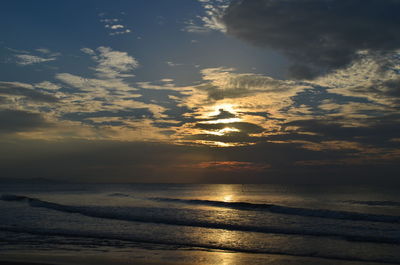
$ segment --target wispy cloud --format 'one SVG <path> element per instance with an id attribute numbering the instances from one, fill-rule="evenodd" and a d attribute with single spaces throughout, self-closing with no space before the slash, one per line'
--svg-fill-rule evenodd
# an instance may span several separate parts
<path id="1" fill-rule="evenodd" d="M 112 36 L 117 35 L 121 35 L 128 34 L 132 32 L 132 30 L 125 25 L 122 24 L 122 19 L 120 18 L 106 18 L 106 14 L 104 13 L 100 13 L 99 16 L 101 17 L 100 22 L 103 23 L 104 27 L 108 32 L 109 35 Z"/>
<path id="2" fill-rule="evenodd" d="M 111 78 L 124 77 L 131 77 L 134 75 L 130 72 L 140 66 L 137 60 L 125 52 L 115 51 L 108 47 L 100 46 L 102 47 L 97 48 L 96 51 L 87 48 L 83 48 L 82 51 L 88 54 L 93 55 L 92 58 L 98 63 L 95 69 L 99 77 Z"/>
<path id="3" fill-rule="evenodd" d="M 16 64 L 24 66 L 29 65 L 42 63 L 45 62 L 54 61 L 57 59 L 54 57 L 50 58 L 46 58 L 34 55 L 23 54 L 19 54 L 14 56 L 17 58 Z"/>
<path id="4" fill-rule="evenodd" d="M 166 61 L 166 64 L 171 67 L 182 66 L 183 64 L 170 61 Z"/>
<path id="5" fill-rule="evenodd" d="M 52 52 L 52 51 L 46 48 L 42 48 L 36 49 L 33 51 L 18 50 L 9 48 L 7 49 L 14 53 L 15 63 L 19 65 L 24 66 L 43 63 L 57 60 L 58 57 L 62 54 L 57 52 Z"/>
<path id="6" fill-rule="evenodd" d="M 228 6 L 229 0 L 209 0 L 205 1 L 199 0 L 204 10 L 204 14 L 198 16 L 194 19 L 187 20 L 183 29 L 185 31 L 193 33 L 204 33 L 212 31 L 219 31 L 225 33 L 226 31 L 226 27 L 222 20 L 222 18 L 224 11 Z"/>
<path id="7" fill-rule="evenodd" d="M 86 47 L 79 49 L 84 53 L 88 54 L 89 55 L 95 55 L 95 51 L 92 49 Z"/>

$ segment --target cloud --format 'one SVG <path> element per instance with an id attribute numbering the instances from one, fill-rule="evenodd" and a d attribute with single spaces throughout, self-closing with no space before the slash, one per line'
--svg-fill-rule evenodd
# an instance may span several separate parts
<path id="1" fill-rule="evenodd" d="M 106 28 L 115 29 L 121 29 L 125 27 L 122 25 L 116 24 L 118 25 L 106 25 Z"/>
<path id="2" fill-rule="evenodd" d="M 52 52 L 48 49 L 46 48 L 40 48 L 35 50 L 44 54 L 48 54 Z"/>
<path id="3" fill-rule="evenodd" d="M 238 0 L 232 2 L 225 11 L 222 19 L 227 29 L 227 34 L 240 38 L 258 46 L 267 47 L 281 51 L 293 60 L 291 71 L 294 77 L 308 79 L 335 69 L 343 68 L 359 57 L 359 53 L 363 51 L 379 54 L 383 54 L 394 51 L 400 48 L 400 37 L 397 31 L 400 20 L 398 14 L 400 10 L 400 2 L 395 0 L 371 0 L 367 1 L 359 0 L 338 1 L 304 0 Z"/>
<path id="4" fill-rule="evenodd" d="M 97 50 L 98 54 L 93 58 L 97 61 L 98 65 L 95 69 L 98 73 L 98 76 L 108 78 L 122 77 L 126 77 L 133 76 L 132 74 L 126 74 L 126 72 L 129 72 L 137 68 L 139 65 L 138 61 L 127 53 L 113 50 L 109 47 L 100 46 Z"/>
<path id="5" fill-rule="evenodd" d="M 113 19 L 109 19 L 105 18 L 107 19 L 102 19 L 99 21 L 106 23 L 115 23 L 120 21 L 120 20 L 115 18 Z"/>
<path id="6" fill-rule="evenodd" d="M 117 31 L 109 33 L 110 36 L 118 35 L 122 35 L 126 34 L 131 33 L 131 30 L 129 29 L 124 29 L 126 30 L 118 31 Z"/>
<path id="7" fill-rule="evenodd" d="M 53 95 L 49 93 L 38 91 L 34 89 L 32 85 L 24 83 L 16 82 L 0 82 L 0 94 L 5 95 L 20 97 L 33 101 L 37 102 L 54 103 L 59 101 L 59 99 Z"/>
<path id="8" fill-rule="evenodd" d="M 282 93 L 283 96 L 287 92 L 295 90 L 298 85 L 294 82 L 275 79 L 268 76 L 248 73 L 249 74 L 240 74 L 234 73 L 234 69 L 230 68 L 208 68 L 202 70 L 203 78 L 208 83 L 204 83 L 198 88 L 206 90 L 210 99 L 217 100 L 221 100 L 225 98 L 239 98 L 260 93 Z"/>
<path id="9" fill-rule="evenodd" d="M 106 30 L 108 30 L 108 34 L 111 36 L 118 35 L 122 35 L 131 33 L 132 31 L 131 29 L 127 28 L 127 26 L 121 24 L 122 20 L 123 19 L 113 18 L 103 18 L 99 21 L 103 23 Z M 105 13 L 102 13 L 98 15 L 101 17 L 105 17 Z"/>
<path id="10" fill-rule="evenodd" d="M 23 54 L 18 54 L 20 55 L 15 55 L 15 56 L 17 59 L 16 63 L 23 66 L 35 64 L 52 61 L 54 61 L 57 59 L 55 58 L 45 58 L 33 55 Z"/>
<path id="11" fill-rule="evenodd" d="M 77 88 L 83 91 L 92 92 L 92 95 L 104 95 L 105 92 L 113 90 L 118 91 L 132 91 L 137 90 L 120 79 L 104 79 L 88 78 L 68 73 L 59 73 L 55 75 L 56 79 L 72 87 Z"/>
<path id="12" fill-rule="evenodd" d="M 234 172 L 243 171 L 247 173 L 257 171 L 261 172 L 266 170 L 270 168 L 272 166 L 271 165 L 263 163 L 244 162 L 240 161 L 214 161 L 210 162 L 203 162 L 193 165 L 191 164 L 187 165 L 188 167 L 195 168 L 211 170 L 215 171 L 219 171 Z"/>
<path id="13" fill-rule="evenodd" d="M 118 125 L 123 124 L 123 120 L 127 118 L 130 119 L 136 119 L 153 118 L 153 113 L 149 109 L 145 108 L 135 108 L 137 109 L 114 110 L 113 111 L 101 110 L 94 112 L 75 112 L 67 113 L 62 116 L 62 119 L 82 121 L 82 120 L 93 121 L 96 123 L 96 120 L 90 118 L 102 118 L 113 117 L 120 118 Z M 101 122 L 103 122 L 106 120 L 102 120 Z"/>
<path id="14" fill-rule="evenodd" d="M 228 7 L 228 0 L 211 0 L 209 1 L 199 1 L 204 9 L 205 14 L 197 16 L 196 20 L 192 19 L 185 22 L 185 26 L 183 29 L 184 31 L 192 33 L 206 33 L 211 31 L 215 31 L 226 32 L 226 28 L 224 23 L 222 22 L 221 18 L 225 9 Z"/>
<path id="15" fill-rule="evenodd" d="M 90 127 L 97 132 L 99 137 L 118 139 L 158 139 L 167 137 L 161 131 L 166 129 L 160 129 L 157 124 L 161 124 L 167 119 L 172 122 L 164 113 L 167 109 L 154 100 L 150 101 L 141 98 L 140 89 L 133 86 L 125 79 L 134 75 L 130 73 L 139 65 L 136 59 L 124 52 L 116 51 L 108 47 L 101 46 L 96 49 L 82 48 L 81 51 L 89 55 L 96 64 L 93 68 L 96 78 L 92 78 L 66 73 L 59 73 L 55 75 L 56 79 L 65 85 L 66 89 L 63 90 L 62 103 L 56 110 L 58 120 L 65 120 L 82 123 Z M 146 135 L 142 135 L 144 131 L 148 131 Z"/>
<path id="16" fill-rule="evenodd" d="M 183 31 L 189 32 L 192 33 L 206 33 L 210 31 L 210 29 L 201 25 L 197 24 L 198 22 L 193 21 L 195 20 L 187 20 L 189 21 L 185 21 L 185 28 L 184 26 Z"/>
<path id="17" fill-rule="evenodd" d="M 62 54 L 53 52 L 51 50 L 44 48 L 40 48 L 35 50 L 35 52 L 17 50 L 9 48 L 8 49 L 13 52 L 18 54 L 13 55 L 16 59 L 16 64 L 23 66 L 24 66 L 43 63 L 57 60 L 57 58 Z"/>
<path id="18" fill-rule="evenodd" d="M 36 88 L 40 88 L 53 91 L 59 90 L 62 87 L 58 85 L 48 81 L 43 81 L 39 83 L 37 83 L 34 85 Z"/>
<path id="19" fill-rule="evenodd" d="M 86 47 L 79 49 L 84 53 L 88 54 L 89 55 L 95 55 L 95 51 L 92 49 Z"/>
<path id="20" fill-rule="evenodd" d="M 64 117 L 78 117 L 82 120 L 88 117 L 110 116 L 110 113 L 114 113 L 113 117 L 120 115 L 121 118 L 129 118 L 122 113 L 130 113 L 142 109 L 146 110 L 143 115 L 132 115 L 131 118 L 137 118 L 150 117 L 159 118 L 163 117 L 164 108 L 156 104 L 144 103 L 137 100 L 140 95 L 136 88 L 132 87 L 121 79 L 92 79 L 74 75 L 67 73 L 61 73 L 56 75 L 56 79 L 71 87 L 78 89 L 76 92 L 64 96 L 65 105 L 58 109 L 64 112 Z M 152 115 L 146 115 L 149 111 Z"/>
<path id="21" fill-rule="evenodd" d="M 51 57 L 57 57 L 61 55 L 62 54 L 58 52 L 54 52 L 47 48 L 37 48 L 39 49 L 35 49 L 35 51 L 39 52 L 46 55 L 46 56 Z"/>
<path id="22" fill-rule="evenodd" d="M 172 112 L 177 110 L 169 103 L 159 102 L 153 99 L 141 98 L 141 88 L 134 87 L 127 79 L 138 66 L 137 60 L 125 52 L 113 50 L 109 47 L 102 46 L 95 49 L 85 47 L 81 49 L 96 64 L 88 70 L 92 70 L 92 75 L 83 76 L 62 72 L 54 74 L 54 80 L 37 82 L 32 84 L 17 82 L 0 82 L 0 89 L 1 109 L 16 109 L 32 113 L 39 113 L 45 116 L 54 126 L 46 130 L 27 129 L 12 136 L 21 139 L 49 139 L 54 140 L 75 138 L 84 139 L 107 139 L 132 141 L 141 140 L 161 140 L 167 138 L 169 134 L 162 133 L 166 130 L 166 121 L 172 126 L 179 122 L 174 120 L 164 113 L 168 110 Z M 46 49 L 39 53 L 50 53 Z M 170 92 L 174 95 L 179 95 L 179 92 Z"/>
<path id="23" fill-rule="evenodd" d="M 399 106 L 400 102 L 399 86 L 400 78 L 399 72 L 400 62 L 399 53 L 389 54 L 382 56 L 371 55 L 370 53 L 364 53 L 348 67 L 334 71 L 330 74 L 316 79 L 313 83 L 322 87 L 326 87 L 328 92 L 348 97 L 357 97 L 366 99 L 373 103 L 392 107 Z"/>
<path id="24" fill-rule="evenodd" d="M 103 80 L 114 80 L 118 82 L 121 82 L 123 78 L 129 77 L 133 77 L 132 71 L 136 69 L 139 65 L 139 62 L 135 58 L 131 56 L 126 52 L 118 51 L 114 50 L 110 47 L 100 46 L 99 48 L 93 49 L 86 47 L 79 49 L 84 53 L 91 56 L 91 58 L 97 65 L 93 68 L 96 72 L 97 77 Z M 68 79 L 72 80 L 73 75 L 65 73 L 65 75 L 59 77 L 63 78 L 69 75 Z M 91 80 L 88 78 L 80 78 L 84 81 Z M 74 83 L 76 84 L 81 81 L 78 81 L 75 77 Z"/>
<path id="25" fill-rule="evenodd" d="M 9 101 L 7 97 L 0 96 L 0 104 L 4 104 L 9 103 Z"/>
<path id="26" fill-rule="evenodd" d="M 41 114 L 37 113 L 27 112 L 29 111 L 13 110 L 0 110 L 0 133 L 12 133 L 16 132 L 27 131 L 38 128 L 49 127 L 50 123 L 43 118 Z"/>
<path id="27" fill-rule="evenodd" d="M 395 115 L 381 116 L 377 119 L 367 120 L 364 124 L 364 126 L 347 126 L 342 124 L 342 119 L 338 118 L 318 120 L 319 119 L 307 120 L 307 119 L 288 122 L 284 125 L 297 127 L 301 130 L 296 131 L 312 132 L 322 136 L 327 140 L 348 140 L 373 144 L 385 145 L 392 139 L 396 137 L 396 132 L 400 131 L 400 114 Z"/>
<path id="28" fill-rule="evenodd" d="M 172 67 L 181 66 L 184 64 L 178 63 L 177 63 L 170 61 L 166 61 L 165 63 L 169 66 Z"/>

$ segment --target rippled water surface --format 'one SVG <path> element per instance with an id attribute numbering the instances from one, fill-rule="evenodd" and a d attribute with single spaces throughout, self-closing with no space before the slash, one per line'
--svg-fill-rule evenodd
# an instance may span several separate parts
<path id="1" fill-rule="evenodd" d="M 249 260 L 264 265 L 266 261 L 273 264 L 304 264 L 400 264 L 400 197 L 396 190 L 373 188 L 301 186 L 247 185 L 169 185 L 164 184 L 128 185 L 54 185 L 36 186 L 4 186 L 0 188 L 0 241 L 0 257 L 9 253 L 28 252 L 50 253 L 59 250 L 80 254 L 96 250 L 110 253 L 140 251 L 145 256 L 162 253 L 176 257 L 176 262 L 210 263 L 213 256 L 227 264 L 243 264 Z"/>

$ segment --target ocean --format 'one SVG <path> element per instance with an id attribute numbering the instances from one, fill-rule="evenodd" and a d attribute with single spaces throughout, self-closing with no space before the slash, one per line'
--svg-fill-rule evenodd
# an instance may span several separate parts
<path id="1" fill-rule="evenodd" d="M 0 190 L 0 260 L 45 262 L 55 264 L 179 264 L 221 264 L 225 265 L 250 264 L 296 265 L 301 264 L 400 264 L 400 193 L 395 189 L 372 187 L 338 186 L 228 185 L 166 184 L 64 184 L 53 183 L 32 185 L 1 185 Z"/>

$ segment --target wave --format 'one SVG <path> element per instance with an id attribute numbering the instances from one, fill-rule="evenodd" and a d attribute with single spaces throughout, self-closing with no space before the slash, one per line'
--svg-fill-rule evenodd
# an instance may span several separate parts
<path id="1" fill-rule="evenodd" d="M 314 217 L 334 219 L 358 221 L 383 222 L 386 223 L 400 223 L 400 216 L 370 214 L 354 212 L 338 211 L 323 209 L 316 209 L 293 207 L 270 204 L 259 204 L 244 202 L 230 202 L 207 200 L 187 199 L 165 198 L 151 198 L 151 200 L 162 202 L 169 202 L 199 205 L 220 207 L 241 210 L 267 211 L 272 213 L 310 217 Z"/>
<path id="2" fill-rule="evenodd" d="M 399 264 L 399 261 L 393 260 L 389 258 L 387 259 L 368 259 L 361 257 L 342 256 L 338 255 L 322 254 L 314 252 L 310 253 L 285 251 L 281 251 L 274 249 L 265 249 L 240 247 L 220 246 L 209 244 L 185 242 L 174 242 L 170 240 L 152 239 L 121 235 L 102 234 L 93 232 L 82 232 L 62 230 L 44 230 L 13 227 L 0 227 L 0 231 L 4 231 L 16 233 L 21 233 L 45 236 L 53 236 L 94 239 L 105 240 L 116 240 L 128 242 L 160 245 L 173 246 L 178 249 L 180 248 L 213 251 L 228 251 L 246 253 L 279 255 L 299 257 L 314 258 L 343 261 L 362 262 L 385 264 Z"/>
<path id="3" fill-rule="evenodd" d="M 356 204 L 372 206 L 385 206 L 396 207 L 400 207 L 400 202 L 396 201 L 360 201 L 352 200 L 348 200 L 346 201 L 342 201 L 345 203 Z"/>
<path id="4" fill-rule="evenodd" d="M 142 212 L 136 215 L 130 211 L 126 212 L 116 211 L 115 208 L 100 207 L 94 207 L 72 206 L 59 204 L 19 195 L 0 195 L 0 200 L 7 201 L 27 202 L 32 207 L 36 207 L 45 208 L 58 211 L 70 213 L 75 213 L 90 217 L 136 222 L 162 224 L 180 226 L 198 227 L 202 228 L 219 229 L 234 231 L 255 232 L 259 233 L 276 234 L 295 235 L 321 237 L 333 237 L 349 241 L 366 242 L 396 244 L 400 244 L 400 238 L 394 237 L 390 237 L 374 236 L 344 233 L 339 233 L 306 229 L 300 229 L 273 227 L 233 224 L 218 222 L 180 218 L 171 218 L 161 215 L 157 216 L 152 214 L 147 216 Z M 134 208 L 132 207 L 127 210 L 139 209 L 143 208 Z"/>

